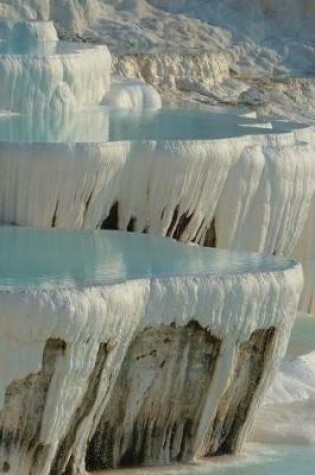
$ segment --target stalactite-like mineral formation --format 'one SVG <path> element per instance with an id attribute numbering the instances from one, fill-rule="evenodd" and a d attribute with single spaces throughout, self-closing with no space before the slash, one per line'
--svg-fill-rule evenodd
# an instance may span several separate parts
<path id="1" fill-rule="evenodd" d="M 306 278 L 301 306 L 310 312 L 314 311 L 315 274 L 313 208 L 311 202 L 315 194 L 315 134 L 313 128 L 276 120 L 265 123 L 237 113 L 210 113 L 205 111 L 161 108 L 161 97 L 152 87 L 138 81 L 122 79 L 111 81 L 111 55 L 105 46 L 58 42 L 51 23 L 29 22 L 12 23 L 3 21 L 0 25 L 0 75 L 0 107 L 7 109 L 8 117 L 2 116 L 0 123 L 0 220 L 7 224 L 54 227 L 117 229 L 157 234 L 209 246 L 295 257 L 302 261 Z"/>
<path id="2" fill-rule="evenodd" d="M 87 471 L 130 465 L 156 465 L 190 460 L 196 455 L 217 455 L 237 452 L 241 447 L 258 404 L 284 352 L 301 293 L 303 281 L 301 266 L 277 255 L 300 255 L 306 271 L 307 284 L 303 296 L 303 305 L 311 308 L 314 294 L 313 266 L 315 165 L 313 129 L 275 119 L 265 123 L 239 113 L 210 113 L 202 110 L 164 109 L 158 92 L 141 81 L 111 80 L 111 56 L 105 46 L 59 42 L 52 23 L 1 21 L 0 26 L 0 217 L 1 223 L 52 228 L 87 228 L 79 231 L 49 230 L 1 226 L 0 234 L 0 470 L 14 475 L 82 475 Z M 155 234 L 206 246 L 265 252 L 271 256 L 230 252 L 180 244 Z M 61 11 L 50 2 L 35 3 L 37 15 L 44 18 Z M 68 14 L 77 18 L 86 10 L 81 2 L 72 2 Z M 225 76 L 229 64 L 217 76 Z M 124 233 L 116 230 L 144 233 Z"/>
<path id="3" fill-rule="evenodd" d="M 113 232 L 44 230 L 1 227 L 0 232 L 0 468 L 14 475 L 59 475 L 127 465 L 158 464 L 191 460 L 195 455 L 233 453 L 239 449 L 252 420 L 253 412 L 263 394 L 271 375 L 284 351 L 295 315 L 302 283 L 301 267 L 292 261 L 252 254 L 197 248 L 158 237 Z"/>

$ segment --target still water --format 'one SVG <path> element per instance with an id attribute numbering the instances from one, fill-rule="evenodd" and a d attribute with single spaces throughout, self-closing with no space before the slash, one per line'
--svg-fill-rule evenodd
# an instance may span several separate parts
<path id="1" fill-rule="evenodd" d="M 7 116 L 3 115 L 0 119 L 0 142 L 51 143 L 91 143 L 125 141 L 138 141 L 155 140 L 159 141 L 210 140 L 239 137 L 248 135 L 285 133 L 305 126 L 297 123 L 276 120 L 265 122 L 245 117 L 240 117 L 236 112 L 207 112 L 197 109 L 163 108 L 157 111 L 147 110 L 123 110 L 98 107 L 93 109 L 81 111 L 69 116 L 47 116 L 38 118 L 17 114 Z"/>
<path id="2" fill-rule="evenodd" d="M 42 229 L 2 226 L 0 230 L 0 288 L 6 287 L 25 288 L 43 286 L 51 286 L 66 287 L 96 285 L 107 285 L 131 279 L 178 276 L 191 276 L 220 275 L 280 271 L 295 265 L 294 261 L 252 253 L 233 252 L 187 245 L 168 239 L 151 235 L 110 231 L 76 231 L 57 229 Z"/>
<path id="3" fill-rule="evenodd" d="M 315 474 L 315 447 L 297 446 L 274 446 L 255 444 L 249 444 L 246 449 L 246 453 L 242 456 L 234 457 L 223 457 L 217 460 L 203 460 L 194 464 L 173 466 L 157 469 L 159 468 L 131 469 L 97 472 L 97 475 L 311 475 Z"/>

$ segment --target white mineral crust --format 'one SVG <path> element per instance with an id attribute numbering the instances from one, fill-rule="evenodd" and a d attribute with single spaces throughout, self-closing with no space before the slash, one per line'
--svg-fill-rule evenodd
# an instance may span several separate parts
<path id="1" fill-rule="evenodd" d="M 62 288 L 57 286 L 49 288 L 0 289 L 0 423 L 6 429 L 2 431 L 1 461 L 14 475 L 45 475 L 51 473 L 61 474 L 67 465 L 83 475 L 86 461 L 88 467 L 102 466 L 102 460 L 114 466 L 120 463 L 130 444 L 142 463 L 166 463 L 177 458 L 188 459 L 195 454 L 204 454 L 218 450 L 239 450 L 251 422 L 253 412 L 284 352 L 295 315 L 302 284 L 302 273 L 299 265 L 288 262 L 287 267 L 279 271 L 258 270 L 246 273 L 192 277 L 160 277 L 126 281 L 118 284 Z M 192 372 L 188 369 L 195 352 L 188 350 L 196 333 L 207 344 L 202 335 L 206 331 L 210 332 L 219 349 L 208 357 L 216 362 L 208 386 L 203 391 L 203 404 L 193 416 L 191 429 L 176 426 L 176 406 L 168 414 L 169 394 L 174 398 L 174 377 L 177 390 L 185 383 L 195 385 Z M 102 429 L 103 421 L 115 416 L 115 401 L 122 397 L 125 401 L 115 421 L 112 452 L 97 450 L 98 444 L 110 434 Z M 175 422 L 171 439 L 171 427 L 162 424 L 165 442 L 151 452 L 150 443 L 156 440 L 154 421 L 156 417 Z M 150 407 L 151 426 L 141 427 L 141 408 L 155 391 L 160 395 Z M 242 404 L 246 415 L 240 426 L 231 425 L 238 409 L 232 405 Z M 184 350 L 179 359 L 172 360 L 180 349 L 175 345 L 172 352 L 167 349 L 166 340 L 178 345 L 177 334 Z M 132 426 L 146 444 L 141 452 L 133 436 Z M 154 385 L 160 376 L 163 380 L 163 388 Z M 226 449 L 221 447 L 222 440 L 228 440 Z M 85 459 L 88 441 L 90 455 Z M 124 389 L 120 387 L 122 377 L 125 382 Z M 141 369 L 141 385 L 137 375 Z M 194 417 L 200 418 L 196 427 Z M 146 350 L 148 359 L 142 357 Z M 217 427 L 216 413 L 220 422 Z"/>
<path id="2" fill-rule="evenodd" d="M 93 229 L 102 226 L 109 227 L 105 219 L 116 210 L 111 227 L 123 230 L 132 229 L 136 231 L 170 236 L 185 241 L 232 249 L 279 254 L 289 257 L 293 255 L 302 261 L 306 275 L 306 283 L 302 306 L 310 312 L 314 310 L 314 207 L 311 203 L 315 188 L 315 154 L 311 139 L 313 132 L 306 129 L 285 134 L 258 135 L 216 140 L 192 141 L 105 142 L 97 144 L 28 144 L 0 143 L 0 217 L 3 223 L 34 226 L 49 226 Z"/>
<path id="3" fill-rule="evenodd" d="M 54 25 L 52 21 L 22 21 L 22 20 L 13 22 L 8 20 L 0 19 L 0 39 L 10 41 L 20 41 L 24 42 L 26 41 L 39 42 L 58 41 L 57 32 Z"/>
<path id="4" fill-rule="evenodd" d="M 150 85 L 142 81 L 129 79 L 123 79 L 118 77 L 114 77 L 109 91 L 105 95 L 102 101 L 102 104 L 108 106 L 121 109 L 160 109 L 162 106 L 161 98 L 158 92 Z"/>
<path id="5" fill-rule="evenodd" d="M 26 113 L 30 116 L 34 115 L 41 116 L 53 113 L 57 116 L 66 116 L 85 106 L 91 106 L 99 104 L 110 85 L 111 59 L 108 49 L 104 46 L 95 46 L 80 48 L 80 46 L 55 42 L 39 43 L 33 47 L 29 42 L 29 52 L 19 52 L 19 48 L 24 48 L 23 42 L 18 47 L 17 53 L 9 48 L 8 52 L 2 51 L 0 42 L 0 78 L 1 82 L 0 95 L 0 107 L 16 112 Z"/>

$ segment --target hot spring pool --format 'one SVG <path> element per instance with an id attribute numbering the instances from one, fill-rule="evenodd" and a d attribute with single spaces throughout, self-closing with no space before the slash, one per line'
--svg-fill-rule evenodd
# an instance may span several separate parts
<path id="1" fill-rule="evenodd" d="M 0 40 L 0 56 L 26 56 L 29 58 L 46 58 L 52 56 L 68 55 L 79 54 L 84 51 L 92 50 L 97 48 L 102 49 L 106 49 L 106 47 L 102 46 L 88 44 L 63 41 L 55 41 L 39 42 L 18 40 L 14 41 Z"/>
<path id="2" fill-rule="evenodd" d="M 70 116 L 57 117 L 53 115 L 38 118 L 19 114 L 8 116 L 3 116 L 0 121 L 0 142 L 10 142 L 45 143 L 49 142 L 64 143 L 89 143 L 125 141 L 145 141 L 149 140 L 160 141 L 213 140 L 254 135 L 266 135 L 286 133 L 296 129 L 303 128 L 301 124 L 276 120 L 266 122 L 240 116 L 234 112 L 207 112 L 196 109 L 181 109 L 163 108 L 157 111 L 145 110 L 123 110 L 104 107 L 99 107 L 82 111 Z"/>
<path id="3" fill-rule="evenodd" d="M 134 469 L 96 472 L 97 475 L 115 474 L 120 475 L 225 475 L 313 475 L 315 470 L 315 448 L 302 446 L 272 446 L 251 444 L 247 446 L 247 451 L 246 455 L 237 457 L 223 457 L 219 459 L 204 460 L 194 464 L 168 467 L 160 469 L 156 468 L 133 470 Z"/>
<path id="4" fill-rule="evenodd" d="M 48 230 L 32 228 L 0 227 L 0 288 L 7 287 L 21 288 L 46 285 L 69 286 L 107 285 L 128 280 L 155 277 L 225 275 L 282 271 L 294 266 L 294 262 L 277 257 L 270 257 L 259 254 L 239 253 L 185 245 L 175 241 L 151 235 L 105 231 L 94 231 Z"/>

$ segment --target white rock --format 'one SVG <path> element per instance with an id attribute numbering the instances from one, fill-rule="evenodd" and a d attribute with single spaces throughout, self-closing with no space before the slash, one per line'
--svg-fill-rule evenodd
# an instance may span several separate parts
<path id="1" fill-rule="evenodd" d="M 44 116 L 52 112 L 60 116 L 66 116 L 83 106 L 99 104 L 104 94 L 109 87 L 110 79 L 111 59 L 108 49 L 104 46 L 81 46 L 73 43 L 55 42 L 40 42 L 36 44 L 20 42 L 0 43 L 0 79 L 1 83 L 0 96 L 0 103 L 2 108 L 31 115 Z"/>
<path id="2" fill-rule="evenodd" d="M 111 88 L 105 95 L 101 104 L 117 108 L 128 109 L 157 109 L 161 108 L 162 104 L 161 98 L 159 94 L 151 85 L 138 81 L 129 79 L 129 80 L 117 78 L 113 78 Z"/>
<path id="3" fill-rule="evenodd" d="M 0 307 L 0 426 L 3 434 L 0 455 L 1 464 L 17 475 L 47 475 L 52 468 L 61 474 L 67 465 L 83 475 L 86 464 L 89 469 L 117 466 L 125 460 L 130 449 L 135 463 L 166 463 L 177 460 L 189 460 L 196 454 L 239 449 L 250 426 L 254 409 L 262 397 L 271 376 L 284 352 L 295 315 L 302 283 L 302 269 L 292 261 L 247 255 L 234 256 L 226 251 L 208 250 L 164 242 L 160 238 L 131 234 L 121 237 L 100 233 L 3 228 L 0 232 L 1 250 Z M 109 442 L 114 451 L 104 450 Z M 156 416 L 164 423 L 155 425 Z M 185 405 L 176 404 L 179 397 Z"/>
<path id="4" fill-rule="evenodd" d="M 57 41 L 58 39 L 57 33 L 55 28 L 53 22 L 49 21 L 21 21 L 13 22 L 6 20 L 1 19 L 0 22 L 0 39 L 8 41 L 20 41 L 24 42 L 27 41 L 38 42 Z"/>
<path id="5" fill-rule="evenodd" d="M 313 144 L 307 145 L 299 142 L 312 139 L 312 132 L 307 129 L 284 134 L 257 135 L 204 141 L 188 141 L 110 142 L 71 144 L 54 143 L 30 144 L 0 143 L 0 219 L 5 223 L 34 226 L 50 226 L 93 229 L 103 225 L 123 230 L 132 229 L 136 231 L 170 236 L 185 241 L 232 249 L 272 253 L 288 256 L 296 256 L 304 265 L 306 277 L 302 306 L 312 312 L 314 302 L 314 247 L 313 204 L 310 208 L 315 186 L 315 165 Z M 98 124 L 95 118 L 94 128 L 100 130 L 99 137 L 106 137 L 105 123 Z"/>
<path id="6" fill-rule="evenodd" d="M 315 407 L 315 354 L 314 349 L 315 321 L 313 316 L 300 314 L 297 319 L 291 335 L 291 340 L 286 358 L 281 364 L 279 370 L 276 374 L 263 402 L 257 413 L 251 438 L 253 441 L 267 443 L 303 445 L 315 445 L 314 411 Z"/>

